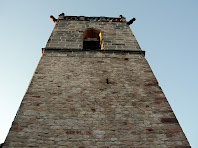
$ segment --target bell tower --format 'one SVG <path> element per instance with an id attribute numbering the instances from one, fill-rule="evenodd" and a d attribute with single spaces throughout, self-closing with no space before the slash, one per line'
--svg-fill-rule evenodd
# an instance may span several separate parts
<path id="1" fill-rule="evenodd" d="M 107 17 L 65 16 L 63 12 L 57 19 L 51 16 L 55 26 L 50 36 L 45 48 L 42 49 L 42 56 L 31 81 L 28 89 L 22 101 L 16 116 L 3 146 L 4 148 L 17 147 L 63 147 L 80 148 L 99 147 L 104 148 L 117 147 L 128 147 L 135 148 L 150 147 L 148 148 L 160 147 L 191 148 L 167 100 L 154 75 L 147 61 L 144 57 L 145 53 L 140 47 L 129 26 L 135 19 L 128 21 L 121 15 L 117 18 Z"/>

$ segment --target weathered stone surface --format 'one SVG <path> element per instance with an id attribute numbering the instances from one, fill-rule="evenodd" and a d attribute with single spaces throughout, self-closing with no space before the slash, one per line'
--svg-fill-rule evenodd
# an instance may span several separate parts
<path id="1" fill-rule="evenodd" d="M 144 57 L 142 53 L 118 52 L 86 51 L 50 50 L 45 49 L 31 82 L 22 102 L 5 142 L 4 147 L 49 147 L 94 148 L 111 148 L 125 147 L 138 148 L 147 147 L 151 148 L 160 147 L 170 147 L 185 148 L 190 147 L 188 142 L 166 98 L 156 80 L 149 65 Z M 64 20 L 57 23 L 47 44 L 47 47 L 60 48 L 70 47 L 74 50 L 82 47 L 82 33 L 86 28 L 93 27 L 101 30 L 104 34 L 104 42 L 108 40 L 105 49 L 118 50 L 116 49 L 129 50 L 138 50 L 132 45 L 137 43 L 130 29 L 124 23 L 116 22 L 90 22 L 66 21 Z M 123 45 L 112 45 L 114 44 L 125 44 Z M 128 42 L 130 45 L 128 49 Z"/>
<path id="2" fill-rule="evenodd" d="M 59 21 L 55 26 L 46 46 L 48 48 L 63 48 L 78 49 L 82 49 L 83 47 L 83 34 L 85 30 L 89 28 L 93 28 L 98 30 L 102 32 L 102 36 L 104 43 L 104 49 L 107 50 L 141 50 L 139 45 L 134 36 L 131 30 L 128 25 L 124 22 L 102 22 L 78 21 L 74 20 L 69 21 L 65 20 L 59 20 Z"/>

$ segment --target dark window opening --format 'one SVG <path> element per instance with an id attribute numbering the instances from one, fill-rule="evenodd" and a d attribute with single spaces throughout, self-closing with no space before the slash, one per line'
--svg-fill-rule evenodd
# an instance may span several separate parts
<path id="1" fill-rule="evenodd" d="M 103 49 L 103 43 L 102 36 L 101 32 L 100 32 L 97 30 L 91 29 L 89 29 L 85 31 L 84 34 L 83 49 Z"/>

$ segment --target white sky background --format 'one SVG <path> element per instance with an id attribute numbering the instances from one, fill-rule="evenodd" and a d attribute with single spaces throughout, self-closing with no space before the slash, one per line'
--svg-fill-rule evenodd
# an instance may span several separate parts
<path id="1" fill-rule="evenodd" d="M 2 0 L 0 2 L 0 91 L 0 143 L 3 143 L 30 81 L 32 76 L 41 56 L 41 48 L 44 48 L 54 26 L 54 24 L 48 16 L 53 15 L 57 18 L 58 15 L 63 12 L 67 15 L 82 16 L 97 16 L 118 17 L 121 13 L 128 21 L 135 16 L 137 20 L 130 26 L 142 49 L 146 51 L 146 57 L 175 114 L 192 147 L 194 148 L 198 147 L 198 143 L 197 139 L 198 135 L 198 106 L 197 108 L 198 100 L 198 51 L 197 47 L 198 37 L 198 1 L 194 0 L 169 0 L 165 1 L 155 0 L 103 0 L 98 1 L 90 0 L 75 0 L 71 1 L 61 0 L 54 1 L 50 0 L 42 0 L 42 2 L 38 0 L 31 1 L 23 0 L 16 1 Z"/>

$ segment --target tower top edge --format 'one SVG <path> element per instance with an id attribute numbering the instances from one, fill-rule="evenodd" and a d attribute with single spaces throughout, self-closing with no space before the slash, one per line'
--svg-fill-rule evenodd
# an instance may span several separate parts
<path id="1" fill-rule="evenodd" d="M 61 13 L 58 17 L 58 19 L 57 19 L 53 16 L 51 14 L 50 18 L 55 22 L 62 20 L 73 21 L 94 21 L 109 22 L 122 22 L 126 23 L 126 18 L 121 15 L 118 17 L 112 17 L 98 16 L 99 17 L 93 16 L 92 17 L 86 16 L 67 16 L 63 13 Z"/>

